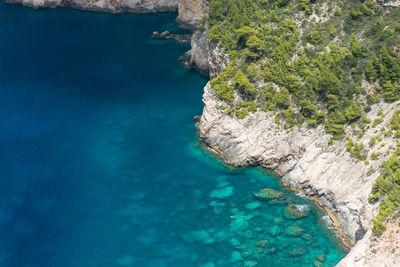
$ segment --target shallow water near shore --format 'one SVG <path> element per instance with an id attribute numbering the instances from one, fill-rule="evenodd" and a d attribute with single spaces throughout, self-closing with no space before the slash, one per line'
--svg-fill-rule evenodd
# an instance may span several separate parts
<path id="1" fill-rule="evenodd" d="M 141 15 L 127 14 L 118 15 L 84 12 L 68 9 L 42 9 L 37 11 L 19 6 L 0 3 L 0 214 L 0 266 L 68 266 L 72 267 L 115 266 L 333 266 L 347 253 L 330 227 L 325 214 L 310 201 L 280 186 L 279 179 L 258 168 L 234 169 L 227 167 L 198 143 L 193 118 L 202 112 L 202 90 L 208 80 L 197 73 L 185 70 L 177 60 L 190 46 L 169 40 L 149 40 L 154 30 L 180 32 L 173 23 L 176 14 Z M 256 199 L 253 194 L 264 188 L 274 189 L 274 197 L 268 200 Z"/>

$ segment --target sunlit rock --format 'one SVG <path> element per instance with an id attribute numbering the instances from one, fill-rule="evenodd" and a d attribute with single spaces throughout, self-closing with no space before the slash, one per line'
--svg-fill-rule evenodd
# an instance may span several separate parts
<path id="1" fill-rule="evenodd" d="M 288 219 L 294 220 L 306 217 L 309 213 L 309 207 L 306 205 L 298 205 L 292 204 L 285 208 L 285 217 Z"/>
<path id="2" fill-rule="evenodd" d="M 262 189 L 253 195 L 258 199 L 263 200 L 271 200 L 281 198 L 284 196 L 282 192 L 277 191 L 273 189 L 267 188 L 263 189 Z"/>

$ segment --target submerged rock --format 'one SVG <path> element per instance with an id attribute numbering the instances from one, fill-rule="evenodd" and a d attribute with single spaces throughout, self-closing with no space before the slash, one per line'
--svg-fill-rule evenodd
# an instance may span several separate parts
<path id="1" fill-rule="evenodd" d="M 283 198 L 276 198 L 278 199 L 273 199 L 268 202 L 271 205 L 278 205 L 291 204 L 289 203 L 288 203 L 287 199 Z"/>
<path id="2" fill-rule="evenodd" d="M 279 227 L 280 226 L 275 225 L 273 226 L 269 229 L 269 233 L 270 235 L 275 237 L 275 236 L 279 235 L 281 231 Z"/>
<path id="3" fill-rule="evenodd" d="M 253 267 L 258 265 L 259 264 L 255 261 L 246 261 L 244 264 L 245 267 Z"/>
<path id="4" fill-rule="evenodd" d="M 215 267 L 216 265 L 212 262 L 208 262 L 206 263 L 199 266 L 201 267 Z"/>
<path id="5" fill-rule="evenodd" d="M 230 185 L 230 183 L 224 180 L 220 180 L 222 181 L 219 181 L 216 187 L 220 189 L 221 188 L 222 188 L 226 187 Z"/>
<path id="6" fill-rule="evenodd" d="M 326 258 L 326 255 L 325 254 L 321 254 L 317 256 L 316 259 L 321 262 L 324 262 Z"/>
<path id="7" fill-rule="evenodd" d="M 248 221 L 245 217 L 241 216 L 236 216 L 230 224 L 230 230 L 233 232 L 235 232 L 239 230 L 244 230 L 249 227 Z"/>
<path id="8" fill-rule="evenodd" d="M 284 219 L 280 217 L 275 218 L 273 219 L 273 223 L 279 225 L 283 223 L 284 221 Z"/>
<path id="9" fill-rule="evenodd" d="M 225 203 L 216 201 L 211 201 L 209 204 L 209 206 L 214 207 L 221 207 L 225 206 Z"/>
<path id="10" fill-rule="evenodd" d="M 301 247 L 297 248 L 296 248 L 291 251 L 290 254 L 291 257 L 298 257 L 303 255 L 308 251 L 305 248 Z"/>
<path id="11" fill-rule="evenodd" d="M 261 203 L 259 202 L 250 202 L 252 203 L 248 203 L 245 207 L 247 208 L 245 209 L 252 210 L 259 208 L 261 205 Z"/>
<path id="12" fill-rule="evenodd" d="M 232 252 L 231 257 L 231 262 L 235 262 L 242 261 L 243 259 L 242 255 L 239 253 L 241 252 L 239 252 L 235 250 L 235 251 Z"/>
<path id="13" fill-rule="evenodd" d="M 300 219 L 305 217 L 308 216 L 309 212 L 309 207 L 305 205 L 298 205 L 292 204 L 285 208 L 285 217 L 292 220 Z"/>
<path id="14" fill-rule="evenodd" d="M 304 229 L 296 225 L 291 226 L 287 227 L 286 232 L 287 235 L 292 236 L 301 236 L 303 234 L 304 230 Z"/>
<path id="15" fill-rule="evenodd" d="M 210 193 L 210 197 L 213 198 L 221 199 L 225 199 L 233 196 L 233 191 L 234 191 L 232 186 L 231 186 L 215 190 Z"/>
<path id="16" fill-rule="evenodd" d="M 263 189 L 262 189 L 258 192 L 253 195 L 258 199 L 263 200 L 270 200 L 282 198 L 284 196 L 282 192 L 277 191 L 273 189 L 267 188 Z"/>
<path id="17" fill-rule="evenodd" d="M 269 241 L 264 239 L 265 240 L 260 240 L 255 242 L 255 246 L 259 248 L 264 248 L 269 245 Z"/>
<path id="18" fill-rule="evenodd" d="M 302 239 L 306 241 L 310 241 L 312 238 L 313 237 L 309 234 L 304 234 L 302 237 Z"/>
<path id="19" fill-rule="evenodd" d="M 230 229 L 232 232 L 236 232 L 239 230 L 240 230 L 242 235 L 247 233 L 246 232 L 246 231 L 249 226 L 249 221 L 253 219 L 254 217 L 254 215 L 250 214 L 247 215 L 243 212 L 241 212 L 236 209 L 232 209 L 233 216 L 232 214 L 231 218 L 232 220 L 230 224 Z"/>
<path id="20" fill-rule="evenodd" d="M 230 236 L 229 232 L 221 231 L 219 232 L 218 232 L 214 234 L 214 238 L 216 242 L 220 242 L 227 241 L 230 237 Z"/>
<path id="21" fill-rule="evenodd" d="M 311 247 L 316 248 L 320 248 L 321 247 L 320 244 L 316 243 L 317 242 L 312 242 L 310 245 Z"/>
<path id="22" fill-rule="evenodd" d="M 230 241 L 230 243 L 233 247 L 238 248 L 240 246 L 240 242 L 235 238 L 231 238 Z"/>

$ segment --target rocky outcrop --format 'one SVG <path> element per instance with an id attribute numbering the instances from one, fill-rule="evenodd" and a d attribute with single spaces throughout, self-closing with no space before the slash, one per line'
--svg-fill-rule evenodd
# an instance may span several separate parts
<path id="1" fill-rule="evenodd" d="M 380 239 L 373 242 L 371 237 L 372 219 L 376 215 L 378 207 L 368 203 L 368 198 L 372 185 L 379 175 L 379 169 L 383 161 L 387 159 L 391 153 L 386 152 L 390 146 L 395 146 L 395 140 L 389 137 L 383 138 L 382 143 L 374 146 L 369 152 L 382 153 L 380 159 L 372 161 L 367 165 L 362 161 L 357 162 L 346 150 L 347 140 L 336 141 L 334 145 L 328 146 L 330 135 L 326 134 L 322 126 L 315 128 L 302 127 L 287 131 L 280 125 L 275 125 L 275 118 L 272 113 L 258 111 L 241 120 L 215 107 L 225 104 L 218 99 L 209 83 L 205 88 L 203 97 L 204 109 L 200 120 L 197 124 L 199 137 L 202 141 L 222 154 L 229 163 L 235 166 L 244 166 L 257 165 L 280 172 L 284 181 L 291 187 L 303 190 L 307 195 L 318 198 L 320 202 L 334 213 L 342 230 L 342 234 L 351 246 L 357 243 L 358 253 L 352 251 L 343 261 L 340 266 L 352 266 L 356 264 L 357 256 L 350 255 L 367 255 L 368 260 L 363 261 L 366 265 L 361 266 L 377 266 L 372 264 L 374 255 L 366 252 L 373 244 L 385 242 Z M 380 134 L 379 127 L 384 127 L 388 124 L 397 103 L 391 104 L 382 103 L 374 106 L 367 116 L 374 121 L 378 110 L 382 109 L 385 116 L 384 121 L 376 128 L 372 127 L 357 141 L 367 147 L 370 138 Z M 390 254 L 389 257 L 382 252 L 386 262 L 394 262 L 400 265 L 400 258 Z"/>
<path id="2" fill-rule="evenodd" d="M 70 7 L 83 10 L 116 13 L 128 12 L 137 13 L 177 12 L 179 12 L 177 22 L 183 27 L 187 29 L 194 30 L 200 23 L 204 10 L 207 6 L 207 0 L 5 0 L 9 3 L 21 4 L 29 7 L 36 8 L 49 7 L 53 8 L 60 7 Z"/>
<path id="3" fill-rule="evenodd" d="M 207 28 L 203 31 L 197 31 L 193 36 L 191 42 L 191 50 L 185 53 L 184 57 L 188 68 L 193 69 L 205 75 L 210 77 L 211 79 L 217 76 L 221 70 L 227 66 L 229 62 L 228 56 L 215 44 L 208 41 L 207 32 Z"/>
<path id="4" fill-rule="evenodd" d="M 177 23 L 183 28 L 191 30 L 195 30 L 200 23 L 202 18 L 203 11 L 207 8 L 208 8 L 208 1 L 206 0 L 180 0 L 178 6 L 178 16 L 176 20 Z"/>
<path id="5" fill-rule="evenodd" d="M 12 3 L 16 3 L 35 8 L 46 7 L 70 7 L 78 9 L 93 11 L 98 11 L 114 13 L 128 12 L 143 13 L 168 12 L 176 12 L 178 9 L 179 0 L 159 0 L 155 1 L 151 0 L 102 0 L 98 1 L 94 0 L 7 0 L 7 2 Z"/>
<path id="6" fill-rule="evenodd" d="M 391 0 L 387 1 L 381 0 L 376 1 L 382 6 L 388 8 L 396 8 L 400 6 L 400 1 L 398 0 Z"/>
<path id="7" fill-rule="evenodd" d="M 179 42 L 190 42 L 191 38 L 191 35 L 189 34 L 172 34 L 168 31 L 164 31 L 162 32 L 154 31 L 151 38 L 154 39 L 171 39 L 175 40 Z"/>
<path id="8" fill-rule="evenodd" d="M 366 233 L 365 237 L 361 240 L 352 248 L 350 252 L 337 266 L 340 267 L 356 266 L 354 267 L 375 266 L 386 266 L 384 267 L 400 266 L 400 241 L 399 220 L 387 224 L 387 229 L 382 236 L 378 238 L 373 236 L 370 230 Z"/>
<path id="9" fill-rule="evenodd" d="M 343 241 L 352 248 L 349 253 L 337 266 L 400 266 L 400 229 L 398 221 L 388 224 L 388 228 L 380 239 L 372 235 L 372 219 L 378 214 L 378 205 L 371 205 L 368 201 L 372 185 L 380 174 L 380 165 L 391 156 L 388 147 L 396 147 L 396 141 L 380 132 L 381 127 L 388 128 L 389 121 L 398 102 L 390 104 L 382 103 L 373 106 L 367 116 L 374 122 L 379 110 L 383 110 L 383 122 L 377 127 L 369 128 L 360 139 L 350 134 L 350 127 L 346 130 L 355 141 L 369 147 L 369 139 L 378 135 L 384 137 L 380 143 L 369 149 L 369 154 L 375 153 L 380 154 L 380 158 L 369 162 L 357 161 L 346 151 L 347 140 L 336 141 L 334 145 L 327 145 L 331 136 L 326 134 L 322 126 L 315 128 L 301 127 L 288 132 L 280 125 L 276 125 L 273 114 L 259 111 L 242 120 L 236 118 L 215 107 L 225 104 L 218 99 L 209 83 L 205 86 L 203 98 L 204 106 L 202 117 L 197 121 L 199 138 L 207 145 L 218 153 L 230 164 L 236 166 L 261 166 L 281 173 L 284 184 L 304 192 L 334 215 Z M 230 62 L 222 49 L 208 41 L 206 31 L 196 32 L 192 39 L 192 49 L 185 54 L 188 66 L 214 78 Z M 385 6 L 397 7 L 399 1 L 394 1 Z"/>

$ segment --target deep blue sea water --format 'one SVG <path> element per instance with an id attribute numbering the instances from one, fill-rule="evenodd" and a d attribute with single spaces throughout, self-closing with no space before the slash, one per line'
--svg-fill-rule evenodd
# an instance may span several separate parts
<path id="1" fill-rule="evenodd" d="M 37 11 L 19 6 L 0 3 L 0 266 L 30 267 L 159 266 L 256 266 L 333 266 L 347 253 L 325 220 L 326 216 L 311 202 L 280 187 L 279 179 L 255 168 L 231 169 L 203 149 L 197 141 L 193 118 L 202 111 L 202 90 L 208 79 L 187 70 L 176 61 L 189 47 L 172 41 L 148 39 L 154 30 L 180 31 L 172 23 L 176 14 L 142 15 L 125 14 L 118 15 L 84 12 L 67 9 L 43 9 Z M 286 199 L 281 203 L 257 201 L 252 194 L 265 187 L 282 191 Z M 309 216 L 298 220 L 289 220 L 285 211 L 289 202 L 309 210 Z M 300 230 L 299 236 L 291 236 L 291 229 Z"/>

